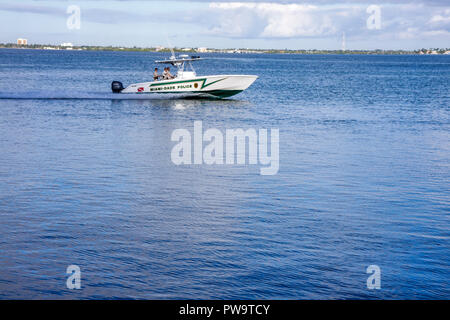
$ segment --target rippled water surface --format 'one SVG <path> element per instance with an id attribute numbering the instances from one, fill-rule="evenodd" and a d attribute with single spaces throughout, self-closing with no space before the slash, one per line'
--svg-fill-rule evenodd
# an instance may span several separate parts
<path id="1" fill-rule="evenodd" d="M 219 55 L 204 54 L 209 59 L 196 64 L 198 74 L 257 74 L 260 78 L 246 91 L 228 100 L 194 100 L 150 98 L 131 100 L 110 94 L 110 81 L 119 79 L 126 84 L 149 80 L 154 61 L 165 54 L 109 52 L 60 52 L 31 50 L 0 50 L 0 298 L 150 298 L 285 299 L 364 298 L 449 298 L 450 261 L 450 165 L 450 56 Z M 170 159 L 172 131 L 180 127 L 192 131 L 194 120 L 202 120 L 204 129 L 278 128 L 280 133 L 280 170 L 273 176 L 260 176 L 260 165 L 205 165 L 175 166 Z M 66 289 L 66 267 L 73 264 L 80 266 L 82 290 Z M 366 268 L 373 263 L 381 268 L 381 290 L 368 290 Z"/>

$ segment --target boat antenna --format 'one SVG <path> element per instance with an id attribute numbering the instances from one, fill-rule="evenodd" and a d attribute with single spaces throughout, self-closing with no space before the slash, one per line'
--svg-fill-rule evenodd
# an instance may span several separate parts
<path id="1" fill-rule="evenodd" d="M 171 55 L 170 59 L 174 59 L 172 60 L 176 59 L 176 58 L 173 48 L 171 44 L 168 36 L 166 32 L 166 40 L 167 42 L 172 55 Z"/>

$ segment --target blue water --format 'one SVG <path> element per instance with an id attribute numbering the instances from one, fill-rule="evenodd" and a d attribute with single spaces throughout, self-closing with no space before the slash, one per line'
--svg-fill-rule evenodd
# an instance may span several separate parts
<path id="1" fill-rule="evenodd" d="M 195 100 L 148 98 L 136 100 L 124 99 L 110 94 L 110 81 L 119 80 L 126 84 L 148 80 L 154 60 L 167 55 L 150 53 L 0 50 L 0 298 L 39 299 L 116 298 L 173 299 L 177 298 L 256 299 L 324 299 L 328 298 L 449 299 L 450 290 L 450 56 L 264 55 L 205 54 L 209 59 L 196 64 L 198 74 L 257 74 L 260 78 L 246 91 L 228 100 Z M 192 131 L 194 120 L 202 120 L 204 129 L 278 128 L 280 133 L 280 170 L 273 176 L 260 175 L 260 165 L 174 165 L 170 159 L 172 131 L 181 127 Z M 73 264 L 81 268 L 81 290 L 66 289 L 66 267 Z M 381 290 L 368 290 L 366 268 L 375 264 L 381 268 Z"/>

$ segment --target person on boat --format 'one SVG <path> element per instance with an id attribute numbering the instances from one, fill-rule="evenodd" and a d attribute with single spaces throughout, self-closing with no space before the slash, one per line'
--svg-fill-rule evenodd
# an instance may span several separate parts
<path id="1" fill-rule="evenodd" d="M 167 78 L 169 79 L 173 79 L 176 77 L 174 76 L 170 73 L 170 67 L 167 67 Z"/>
<path id="2" fill-rule="evenodd" d="M 167 80 L 168 78 L 168 76 L 167 67 L 165 67 L 163 72 L 162 75 L 163 80 Z"/>
<path id="3" fill-rule="evenodd" d="M 161 77 L 158 73 L 158 68 L 155 68 L 154 71 L 153 77 L 154 81 L 160 80 L 158 79 Z"/>

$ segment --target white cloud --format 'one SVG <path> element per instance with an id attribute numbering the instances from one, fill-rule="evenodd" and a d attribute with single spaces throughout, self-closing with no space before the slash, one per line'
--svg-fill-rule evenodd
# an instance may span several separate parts
<path id="1" fill-rule="evenodd" d="M 428 22 L 429 25 L 434 26 L 442 26 L 440 27 L 446 26 L 450 27 L 450 9 L 446 9 L 446 10 L 438 14 L 432 16 L 430 20 Z"/>
<path id="2" fill-rule="evenodd" d="M 304 37 L 322 36 L 336 33 L 337 29 L 333 22 L 332 13 L 313 5 L 295 4 L 263 3 L 232 2 L 226 3 L 220 3 L 214 2 L 209 4 L 209 8 L 213 10 L 215 15 L 218 17 L 215 24 L 211 29 L 212 33 L 237 37 L 254 37 L 277 38 L 284 38 L 306 36 Z"/>
<path id="3" fill-rule="evenodd" d="M 350 3 L 338 5 L 315 5 L 291 3 L 257 2 L 214 2 L 209 4 L 210 16 L 206 21 L 209 25 L 209 33 L 217 36 L 233 38 L 259 38 L 264 39 L 287 38 L 301 38 L 310 37 L 315 38 L 340 37 L 344 31 L 348 38 L 360 39 L 369 38 L 381 40 L 394 39 L 417 39 L 432 36 L 441 36 L 445 38 L 450 30 L 450 8 L 440 6 L 427 6 L 422 3 L 390 4 L 381 5 L 381 30 L 367 30 L 366 21 L 369 15 L 366 11 L 367 5 L 357 1 Z"/>

